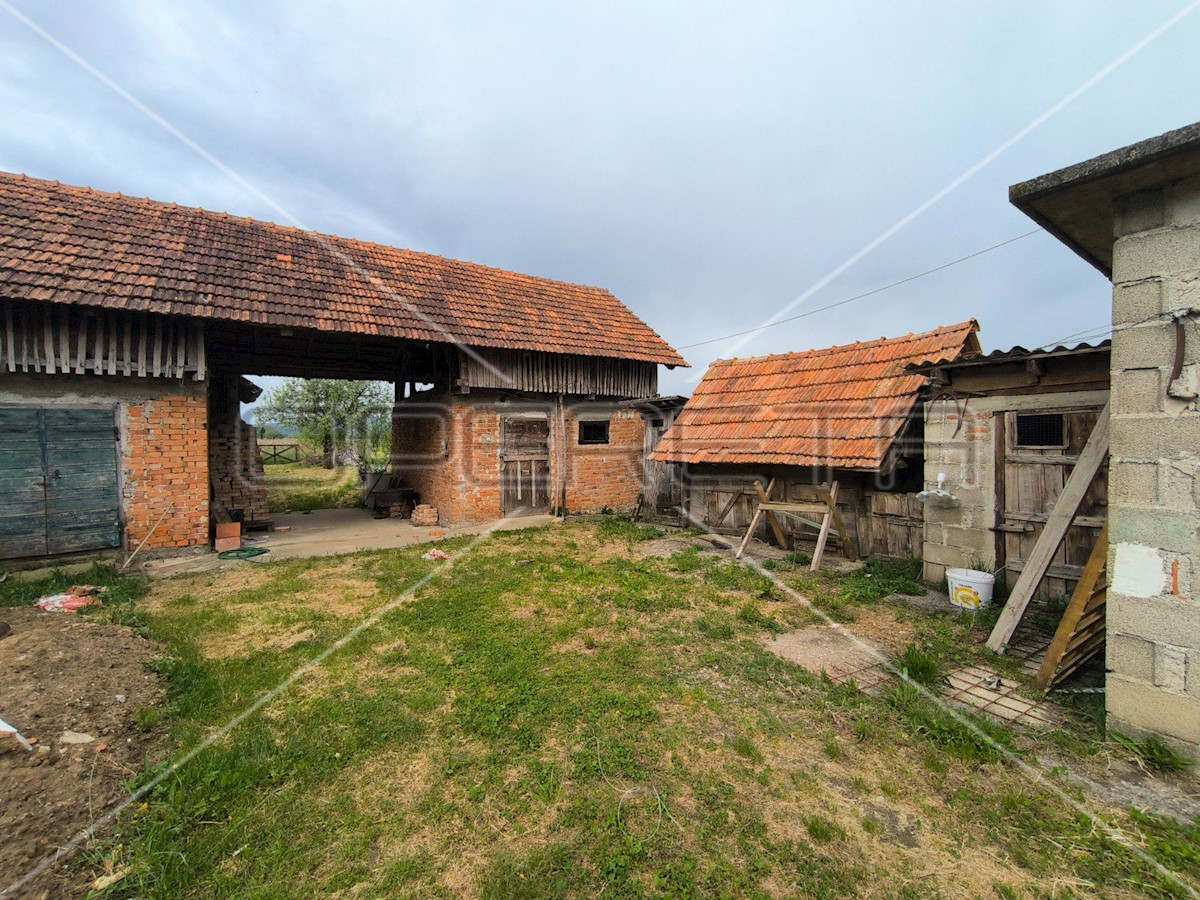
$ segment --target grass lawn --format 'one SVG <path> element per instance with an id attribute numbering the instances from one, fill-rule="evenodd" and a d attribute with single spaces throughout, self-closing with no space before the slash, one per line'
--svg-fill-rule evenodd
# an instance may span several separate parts
<path id="1" fill-rule="evenodd" d="M 362 486 L 356 467 L 341 467 L 333 469 L 290 463 L 268 465 L 264 467 L 267 487 L 269 511 L 274 513 L 336 508 L 351 508 L 359 506 L 362 500 Z"/>
<path id="2" fill-rule="evenodd" d="M 633 525 L 609 522 L 499 533 L 468 553 L 466 540 L 442 544 L 456 560 L 268 705 L 176 770 L 91 851 L 87 863 L 131 871 L 112 895 L 170 897 L 397 896 L 484 897 L 956 897 L 1185 896 L 1184 892 L 1001 758 L 989 745 L 905 685 L 874 698 L 825 682 L 763 649 L 771 633 L 813 623 L 813 615 L 755 572 Z M 167 719 L 179 749 L 192 746 L 434 568 L 414 549 L 264 564 L 154 583 L 135 604 L 136 615 L 170 653 L 157 666 L 169 684 Z M 880 599 L 882 594 L 912 586 L 911 572 L 882 567 L 849 576 L 812 575 L 798 562 L 781 561 L 774 570 L 845 620 L 898 633 L 935 666 L 977 654 L 970 624 L 955 616 L 930 617 Z M 1105 814 L 1143 850 L 1194 878 L 1200 869 L 1200 830 L 1110 808 Z M 1041 741 L 1082 766 L 1101 747 L 1090 719 L 1042 739 L 989 730 L 1024 754 Z"/>

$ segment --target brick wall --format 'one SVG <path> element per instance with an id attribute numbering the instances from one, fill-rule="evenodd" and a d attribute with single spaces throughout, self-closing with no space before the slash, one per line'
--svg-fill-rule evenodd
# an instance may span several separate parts
<path id="1" fill-rule="evenodd" d="M 566 409 L 566 434 L 561 436 L 552 399 L 502 401 L 500 392 L 477 390 L 468 395 L 453 395 L 444 390 L 433 390 L 399 401 L 393 411 L 392 473 L 403 476 L 404 485 L 419 491 L 422 501 L 437 506 L 443 523 L 486 522 L 501 517 L 501 420 L 504 415 L 523 413 L 545 414 L 550 424 L 551 503 L 559 502 L 554 487 L 559 484 L 560 448 L 566 451 L 566 502 L 569 513 L 591 513 L 606 508 L 623 511 L 633 510 L 640 492 L 644 421 L 638 413 L 595 402 L 583 401 Z M 609 445 L 578 445 L 579 416 L 607 418 L 610 423 Z"/>
<path id="2" fill-rule="evenodd" d="M 1200 750 L 1200 534 L 1195 526 L 1200 516 L 1200 415 L 1194 395 L 1200 388 L 1200 342 L 1194 322 L 1186 323 L 1186 348 L 1181 376 L 1171 391 L 1170 377 L 1175 355 L 1175 324 L 1164 314 L 1200 303 L 1200 177 L 1129 197 L 1118 204 L 1113 261 L 1113 306 L 1111 456 L 1109 592 L 1107 606 L 1107 710 L 1111 727 L 1133 734 L 1158 733 L 1194 755 Z"/>
<path id="3" fill-rule="evenodd" d="M 228 520 L 230 510 L 242 510 L 243 521 L 250 522 L 269 519 L 265 474 L 255 429 L 240 418 L 237 376 L 217 376 L 211 381 L 209 403 L 208 457 L 212 497 L 212 514 L 217 521 Z"/>
<path id="4" fill-rule="evenodd" d="M 209 494 L 207 448 L 207 403 L 204 397 L 166 396 L 130 404 L 121 404 L 122 492 L 129 550 L 135 548 L 173 502 L 173 507 L 146 545 L 147 549 L 180 548 L 207 544 L 209 536 Z"/>
<path id="5" fill-rule="evenodd" d="M 645 422 L 639 414 L 631 410 L 606 411 L 607 415 L 599 416 L 591 409 L 598 406 L 584 402 L 566 411 L 566 445 L 567 453 L 566 506 L 570 513 L 595 513 L 607 508 L 615 512 L 633 512 L 642 486 Z M 578 441 L 580 417 L 592 420 L 603 418 L 609 422 L 609 443 L 601 445 L 580 445 Z M 553 476 L 557 470 L 552 467 L 552 483 L 556 483 Z"/>

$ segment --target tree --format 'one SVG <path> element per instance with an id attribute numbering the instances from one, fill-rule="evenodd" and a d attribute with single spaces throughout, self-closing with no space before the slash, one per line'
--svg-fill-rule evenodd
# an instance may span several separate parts
<path id="1" fill-rule="evenodd" d="M 270 390 L 256 408 L 255 418 L 258 423 L 271 423 L 297 429 L 302 439 L 321 446 L 324 467 L 333 468 L 337 463 L 338 454 L 353 450 L 361 458 L 367 457 L 381 439 L 390 418 L 391 402 L 389 386 L 384 382 L 288 378 L 282 384 Z"/>

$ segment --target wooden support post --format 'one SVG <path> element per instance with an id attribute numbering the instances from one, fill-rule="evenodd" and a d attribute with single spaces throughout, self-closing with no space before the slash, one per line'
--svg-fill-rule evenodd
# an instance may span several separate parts
<path id="1" fill-rule="evenodd" d="M 823 517 L 816 545 L 810 567 L 810 571 L 819 571 L 833 518 L 833 512 L 835 511 L 838 492 L 838 482 L 834 481 L 829 489 L 826 499 L 828 507 Z M 846 542 L 843 532 L 842 538 L 844 545 Z"/>
<path id="2" fill-rule="evenodd" d="M 1109 404 L 1105 404 L 1089 439 L 1055 504 L 1032 551 L 985 646 L 997 653 L 1003 652 L 1068 530 L 1082 500 L 1108 454 L 1109 444 Z"/>
<path id="3" fill-rule="evenodd" d="M 768 508 L 765 513 L 766 519 L 781 549 L 785 550 L 789 549 L 786 536 L 774 511 Z M 768 488 L 764 490 L 759 481 L 754 481 L 754 489 L 761 504 L 770 502 L 771 494 L 776 479 L 772 479 Z"/>
<path id="4" fill-rule="evenodd" d="M 751 520 L 750 524 L 735 556 L 736 559 L 741 559 L 756 529 L 763 514 L 763 510 L 761 502 L 756 508 Z M 776 479 L 771 479 L 765 491 L 768 497 L 773 490 Z"/>

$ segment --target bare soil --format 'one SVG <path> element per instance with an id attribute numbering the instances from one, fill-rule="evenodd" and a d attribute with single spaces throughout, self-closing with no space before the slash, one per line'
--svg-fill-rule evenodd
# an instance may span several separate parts
<path id="1" fill-rule="evenodd" d="M 137 709 L 159 706 L 164 694 L 159 678 L 144 665 L 162 654 L 160 648 L 128 627 L 93 623 L 81 615 L 21 607 L 0 609 L 0 620 L 12 628 L 0 644 L 0 715 L 35 745 L 31 754 L 10 736 L 0 736 L 0 890 L 20 878 L 128 794 L 126 784 L 162 754 L 165 738 L 160 729 L 140 730 L 136 723 Z M 56 897 L 86 894 L 92 875 L 58 865 L 13 893 L 13 897 Z"/>

